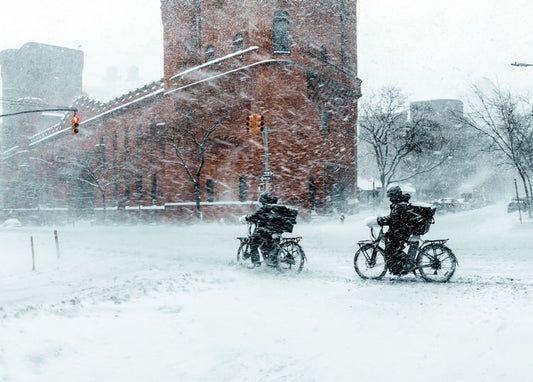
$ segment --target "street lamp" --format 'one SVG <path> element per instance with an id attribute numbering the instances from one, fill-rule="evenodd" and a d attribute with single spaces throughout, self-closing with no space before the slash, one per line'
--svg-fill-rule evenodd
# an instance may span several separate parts
<path id="1" fill-rule="evenodd" d="M 525 63 L 521 63 L 515 62 L 510 64 L 512 65 L 510 66 L 524 67 L 533 66 L 533 64 Z"/>

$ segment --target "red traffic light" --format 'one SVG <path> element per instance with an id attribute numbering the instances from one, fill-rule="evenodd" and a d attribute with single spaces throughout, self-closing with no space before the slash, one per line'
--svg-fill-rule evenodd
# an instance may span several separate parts
<path id="1" fill-rule="evenodd" d="M 73 115 L 71 119 L 71 124 L 72 134 L 78 134 L 79 132 L 79 128 L 78 130 L 80 119 L 81 118 L 77 115 Z"/>

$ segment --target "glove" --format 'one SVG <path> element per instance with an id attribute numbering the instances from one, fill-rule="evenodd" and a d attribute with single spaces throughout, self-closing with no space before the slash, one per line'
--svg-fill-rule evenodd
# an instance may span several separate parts
<path id="1" fill-rule="evenodd" d="M 247 220 L 247 215 L 244 215 L 239 218 L 239 222 L 242 224 L 245 224 L 247 222 L 246 218 Z"/>
<path id="2" fill-rule="evenodd" d="M 381 226 L 385 224 L 385 218 L 383 217 L 377 217 L 377 224 Z"/>
<path id="3" fill-rule="evenodd" d="M 365 225 L 369 227 L 375 226 L 375 225 L 379 224 L 378 221 L 379 218 L 378 218 L 374 216 L 369 216 L 371 217 L 367 217 L 364 221 Z"/>

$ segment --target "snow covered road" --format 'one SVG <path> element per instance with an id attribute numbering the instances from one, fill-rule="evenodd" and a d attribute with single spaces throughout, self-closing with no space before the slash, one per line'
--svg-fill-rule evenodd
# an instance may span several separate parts
<path id="1" fill-rule="evenodd" d="M 431 284 L 409 275 L 399 280 L 363 281 L 356 276 L 352 264 L 356 241 L 369 236 L 363 222 L 365 214 L 349 216 L 344 223 L 324 218 L 296 225 L 294 234 L 303 236 L 302 245 L 309 260 L 300 276 L 284 276 L 271 269 L 248 270 L 234 264 L 238 237 L 244 234 L 244 225 L 208 224 L 189 226 L 160 226 L 98 227 L 82 225 L 60 227 L 0 229 L 3 246 L 0 256 L 0 382 L 47 381 L 285 381 L 531 381 L 529 346 L 533 341 L 533 251 L 531 222 L 519 223 L 516 215 L 507 215 L 502 203 L 478 210 L 439 216 L 426 238 L 450 237 L 449 244 L 459 258 L 459 267 L 449 284 Z M 32 271 L 30 236 L 34 238 L 36 271 Z M 60 256 L 58 260 L 52 230 L 59 232 Z"/>

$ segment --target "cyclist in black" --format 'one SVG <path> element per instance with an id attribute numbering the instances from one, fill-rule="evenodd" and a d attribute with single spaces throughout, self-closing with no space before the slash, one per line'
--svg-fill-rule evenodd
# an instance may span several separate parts
<path id="1" fill-rule="evenodd" d="M 406 223 L 410 217 L 410 194 L 403 194 L 401 188 L 397 186 L 393 186 L 387 192 L 387 196 L 391 202 L 389 216 L 378 217 L 376 222 L 380 225 L 388 225 L 389 229 L 385 236 L 385 254 L 390 272 L 395 275 L 399 275 L 403 273 L 407 259 L 403 251 L 405 245 L 412 231 Z"/>
<path id="2" fill-rule="evenodd" d="M 266 250 L 271 250 L 273 242 L 272 235 L 276 233 L 281 233 L 282 231 L 272 219 L 272 206 L 277 204 L 278 198 L 272 195 L 268 192 L 263 192 L 258 199 L 261 206 L 259 210 L 252 214 L 246 215 L 245 221 L 256 224 L 256 228 L 250 239 L 250 253 L 253 268 L 261 265 L 258 250 L 259 247 Z"/>

